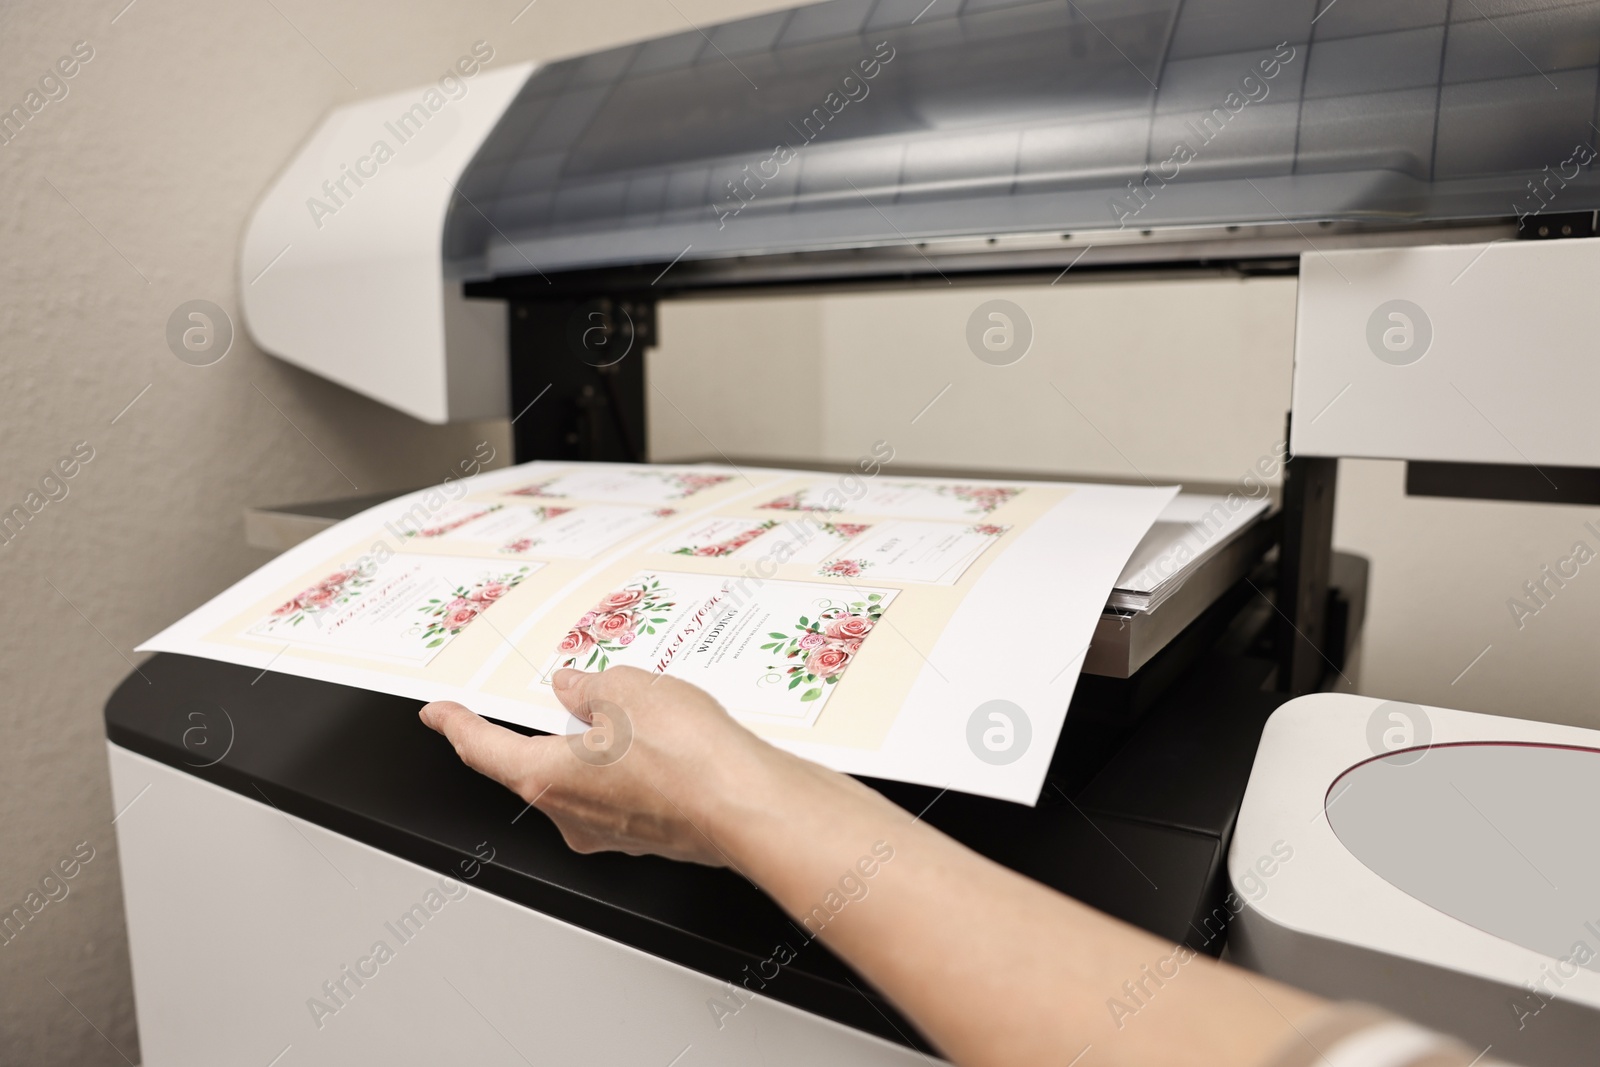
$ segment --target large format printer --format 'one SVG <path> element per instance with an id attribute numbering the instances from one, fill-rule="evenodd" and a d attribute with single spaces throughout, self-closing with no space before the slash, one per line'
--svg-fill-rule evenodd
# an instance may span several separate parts
<path id="1" fill-rule="evenodd" d="M 1491 1005 L 1519 991 L 1522 961 L 1482 946 L 1442 959 L 1455 928 L 1369 929 L 1338 909 L 1346 859 L 1306 859 L 1257 900 L 1250 862 L 1273 842 L 1275 788 L 1315 807 L 1346 772 L 1369 783 L 1350 805 L 1349 834 L 1369 833 L 1398 792 L 1356 772 L 1379 701 L 1320 692 L 1354 675 L 1366 592 L 1365 563 L 1331 550 L 1338 456 L 1405 459 L 1408 493 L 1563 504 L 1600 504 L 1600 441 L 1590 292 L 1600 258 L 1595 160 L 1600 4 L 1362 0 L 833 0 L 544 65 L 486 66 L 477 51 L 437 85 L 338 108 L 311 135 L 252 216 L 240 260 L 244 321 L 263 349 L 430 422 L 512 415 L 516 459 L 645 460 L 645 375 L 660 302 L 691 294 L 1040 282 L 1101 271 L 1131 279 L 1187 273 L 1298 275 L 1294 392 L 1280 505 L 1270 519 L 1151 611 L 1107 608 L 1037 807 L 874 781 L 893 800 L 997 861 L 1166 938 L 1344 996 L 1374 988 L 1393 1007 L 1496 1044 L 1496 1054 L 1555 1064 L 1595 1034 L 1600 973 L 1579 967 L 1539 1026 Z M 736 874 L 648 858 L 570 853 L 551 824 L 463 766 L 417 722 L 410 700 L 161 653 L 112 694 L 106 716 L 142 1047 L 148 1063 L 295 1062 L 898 1063 L 924 1059 L 915 1029 L 819 944 L 806 944 L 780 910 Z M 1431 709 L 1441 739 L 1592 750 L 1593 734 Z M 357 503 L 255 515 L 262 530 L 329 521 Z M 1470 1015 L 1415 990 L 1435 978 L 1473 1005 Z M 1339 851 L 1333 823 L 1315 855 Z"/>

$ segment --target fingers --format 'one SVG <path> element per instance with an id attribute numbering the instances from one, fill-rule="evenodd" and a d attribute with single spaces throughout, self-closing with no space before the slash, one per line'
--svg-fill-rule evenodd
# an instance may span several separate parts
<path id="1" fill-rule="evenodd" d="M 659 676 L 635 667 L 616 666 L 600 673 L 588 673 L 571 669 L 559 670 L 552 678 L 554 691 L 561 702 L 574 716 L 585 722 L 592 722 L 592 706 L 594 701 L 603 700 L 626 707 L 636 706 L 637 699 Z"/>
<path id="2" fill-rule="evenodd" d="M 419 713 L 420 720 L 449 739 L 463 763 L 528 799 L 527 792 L 542 790 L 549 782 L 555 769 L 540 739 L 526 737 L 487 721 L 460 704 L 449 701 L 439 701 L 424 706 Z"/>

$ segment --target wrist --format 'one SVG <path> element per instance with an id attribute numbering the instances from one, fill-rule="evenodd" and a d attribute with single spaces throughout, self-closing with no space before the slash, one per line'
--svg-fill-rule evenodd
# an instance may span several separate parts
<path id="1" fill-rule="evenodd" d="M 714 792 L 719 800 L 707 815 L 707 829 L 729 864 L 783 902 L 788 881 L 798 872 L 832 867 L 845 861 L 853 862 L 869 840 L 905 818 L 904 813 L 871 789 L 849 777 L 767 744 L 752 735 L 750 749 L 742 758 L 731 762 Z"/>
<path id="2" fill-rule="evenodd" d="M 805 805 L 812 788 L 803 773 L 796 773 L 804 762 L 752 735 L 739 738 L 731 750 L 722 752 L 710 776 L 709 788 L 700 793 L 705 803 L 695 816 L 730 864 L 744 871 L 761 862 L 760 845 L 783 825 L 793 823 L 797 810 Z"/>

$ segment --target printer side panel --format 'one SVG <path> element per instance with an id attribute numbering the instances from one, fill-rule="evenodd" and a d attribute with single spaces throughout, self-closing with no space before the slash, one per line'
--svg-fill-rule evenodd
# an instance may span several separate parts
<path id="1" fill-rule="evenodd" d="M 1594 414 L 1600 399 L 1600 370 L 1593 289 L 1600 263 L 1600 238 L 1571 238 L 1304 253 L 1298 293 L 1291 446 L 1295 455 L 1380 458 L 1467 463 L 1600 468 L 1600 440 Z"/>
<path id="2" fill-rule="evenodd" d="M 516 1052 L 531 1063 L 668 1064 L 689 1049 L 682 1062 L 709 1065 L 846 1063 L 887 1067 L 929 1062 L 916 1052 L 722 982 L 490 894 L 275 809 L 268 797 L 258 802 L 112 744 L 109 751 L 141 1045 L 148 1067 L 183 1067 L 240 1061 L 267 1063 L 290 1047 L 295 1065 L 505 1062 Z"/>

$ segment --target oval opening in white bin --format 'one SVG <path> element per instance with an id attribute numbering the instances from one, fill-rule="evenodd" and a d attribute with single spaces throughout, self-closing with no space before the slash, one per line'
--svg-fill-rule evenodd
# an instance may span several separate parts
<path id="1" fill-rule="evenodd" d="M 1353 766 L 1335 780 L 1323 802 L 1329 822 L 1343 846 L 1369 869 L 1400 890 L 1435 909 L 1490 934 L 1559 960 L 1600 972 L 1600 749 L 1487 741 L 1397 751 Z"/>

